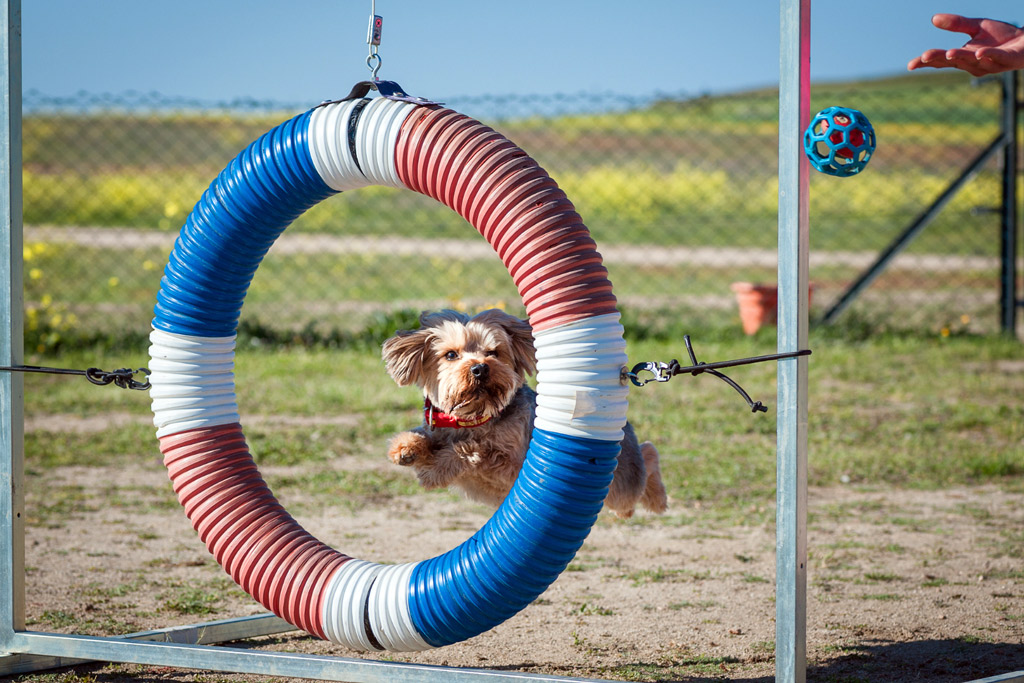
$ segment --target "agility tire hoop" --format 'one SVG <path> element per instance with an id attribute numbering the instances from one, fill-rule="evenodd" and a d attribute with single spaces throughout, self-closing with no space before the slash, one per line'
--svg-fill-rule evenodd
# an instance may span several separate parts
<path id="1" fill-rule="evenodd" d="M 570 201 L 540 166 L 513 143 L 484 125 L 452 110 L 378 98 L 333 103 L 310 110 L 270 130 L 237 156 L 215 179 L 187 218 L 163 273 L 151 335 L 152 404 L 160 446 L 174 489 L 194 528 L 225 571 L 257 601 L 295 626 L 317 636 L 359 650 L 415 651 L 459 642 L 493 628 L 526 607 L 552 583 L 574 557 L 600 512 L 614 470 L 626 414 L 627 390 L 620 377 L 627 358 L 616 301 L 596 246 Z M 534 431 L 523 469 L 505 501 L 482 528 L 458 547 L 431 559 L 402 565 L 382 565 L 345 556 L 307 533 L 277 501 L 259 473 L 242 433 L 233 377 L 235 333 L 245 294 L 259 263 L 284 229 L 306 210 L 335 193 L 370 185 L 408 188 L 435 198 L 460 214 L 488 240 L 507 267 L 523 299 L 536 340 L 538 405 Z"/>

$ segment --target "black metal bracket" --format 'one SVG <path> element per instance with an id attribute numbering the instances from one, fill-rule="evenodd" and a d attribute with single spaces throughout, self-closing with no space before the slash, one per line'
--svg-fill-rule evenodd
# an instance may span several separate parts
<path id="1" fill-rule="evenodd" d="M 343 98 L 335 100 L 326 100 L 317 106 L 324 106 L 356 99 L 361 99 L 367 96 L 371 90 L 376 91 L 383 97 L 387 99 L 421 105 L 440 105 L 444 103 L 407 94 L 397 82 L 376 79 L 372 81 L 360 81 L 354 85 L 348 95 Z"/>

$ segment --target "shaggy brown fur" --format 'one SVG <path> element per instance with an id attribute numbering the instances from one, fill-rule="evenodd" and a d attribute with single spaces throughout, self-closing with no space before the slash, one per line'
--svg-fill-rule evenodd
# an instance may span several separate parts
<path id="1" fill-rule="evenodd" d="M 479 426 L 463 428 L 422 426 L 399 434 L 390 440 L 388 455 L 395 464 L 414 467 L 420 483 L 427 488 L 458 487 L 472 499 L 498 507 L 510 490 L 520 470 L 530 442 L 537 394 L 525 384 L 526 375 L 535 373 L 536 365 L 532 333 L 528 323 L 494 308 L 471 317 L 453 310 L 421 314 L 419 330 L 401 331 L 383 344 L 383 356 L 388 372 L 401 387 L 414 384 L 422 388 L 425 398 L 439 410 L 462 420 L 490 419 Z M 658 450 L 649 442 L 639 443 L 631 425 L 627 422 L 615 473 L 604 503 L 620 517 L 631 517 L 638 502 L 652 512 L 661 513 L 667 509 L 667 496 L 661 479 Z"/>

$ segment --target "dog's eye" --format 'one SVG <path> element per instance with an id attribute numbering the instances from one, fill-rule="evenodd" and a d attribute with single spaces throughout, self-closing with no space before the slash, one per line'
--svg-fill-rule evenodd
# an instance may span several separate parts
<path id="1" fill-rule="evenodd" d="M 444 356 L 445 359 L 449 361 L 455 361 L 458 357 L 458 353 L 453 350 L 447 352 Z"/>
<path id="2" fill-rule="evenodd" d="M 495 350 L 488 350 L 483 354 L 487 357 L 497 357 L 499 353 Z"/>

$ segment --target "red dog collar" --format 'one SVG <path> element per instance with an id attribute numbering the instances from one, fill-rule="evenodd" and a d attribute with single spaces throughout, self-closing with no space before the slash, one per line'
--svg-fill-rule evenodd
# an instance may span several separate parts
<path id="1" fill-rule="evenodd" d="M 430 429 L 437 427 L 452 428 L 470 428 L 479 426 L 491 420 L 491 416 L 483 416 L 468 418 L 460 418 L 436 409 L 428 398 L 426 398 L 424 408 L 424 418 L 426 426 Z"/>

